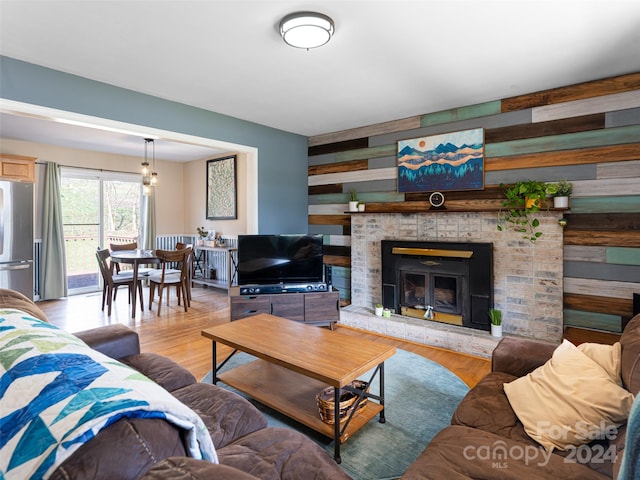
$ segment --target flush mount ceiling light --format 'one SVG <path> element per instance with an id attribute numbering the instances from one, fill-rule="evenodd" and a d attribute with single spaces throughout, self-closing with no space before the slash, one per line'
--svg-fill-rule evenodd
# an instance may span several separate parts
<path id="1" fill-rule="evenodd" d="M 319 47 L 327 43 L 334 34 L 335 28 L 333 21 L 330 17 L 319 13 L 311 12 L 298 12 L 287 15 L 280 22 L 279 30 L 283 39 L 288 45 L 299 48 L 309 49 Z"/>

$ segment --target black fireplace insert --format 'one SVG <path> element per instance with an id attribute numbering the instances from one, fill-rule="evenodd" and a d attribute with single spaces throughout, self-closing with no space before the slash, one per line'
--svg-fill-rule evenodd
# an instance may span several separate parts
<path id="1" fill-rule="evenodd" d="M 483 330 L 491 330 L 488 312 L 493 306 L 493 243 L 423 242 L 382 240 L 382 305 L 401 315 L 453 324 Z"/>

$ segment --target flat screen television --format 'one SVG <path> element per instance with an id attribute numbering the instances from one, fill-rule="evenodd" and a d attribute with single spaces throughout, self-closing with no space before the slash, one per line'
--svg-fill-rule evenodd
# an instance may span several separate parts
<path id="1" fill-rule="evenodd" d="M 266 285 L 283 283 L 287 284 L 319 282 L 323 282 L 323 234 L 281 234 L 277 235 L 238 235 L 238 285 Z"/>

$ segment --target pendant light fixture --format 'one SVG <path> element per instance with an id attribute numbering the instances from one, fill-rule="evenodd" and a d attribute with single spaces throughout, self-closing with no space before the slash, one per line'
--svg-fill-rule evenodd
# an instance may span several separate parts
<path id="1" fill-rule="evenodd" d="M 157 184 L 157 173 L 155 169 L 155 144 L 153 139 L 145 138 L 145 147 L 144 160 L 142 163 L 142 173 L 143 195 L 150 195 L 151 191 L 151 187 L 155 187 Z M 150 143 L 152 147 L 152 169 L 149 162 L 148 149 Z"/>
<path id="2" fill-rule="evenodd" d="M 331 38 L 335 31 L 335 26 L 333 21 L 329 16 L 314 12 L 297 12 L 288 15 L 283 18 L 280 23 L 279 28 L 280 33 L 284 41 L 289 45 L 298 48 L 310 49 L 319 47 L 327 43 Z"/>

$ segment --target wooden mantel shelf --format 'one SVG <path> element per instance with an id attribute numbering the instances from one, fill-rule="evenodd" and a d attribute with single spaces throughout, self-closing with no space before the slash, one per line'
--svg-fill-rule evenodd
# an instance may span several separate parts
<path id="1" fill-rule="evenodd" d="M 365 211 L 361 212 L 356 212 L 346 211 L 343 213 L 352 215 L 373 214 L 430 213 L 454 213 L 477 212 L 498 212 L 506 209 L 502 207 L 502 200 L 452 200 L 445 202 L 444 207 L 437 208 L 432 207 L 430 203 L 422 201 L 404 202 L 374 203 L 365 203 Z M 543 213 L 546 211 L 566 211 L 569 209 L 562 209 L 550 207 L 542 207 L 539 212 Z"/>

